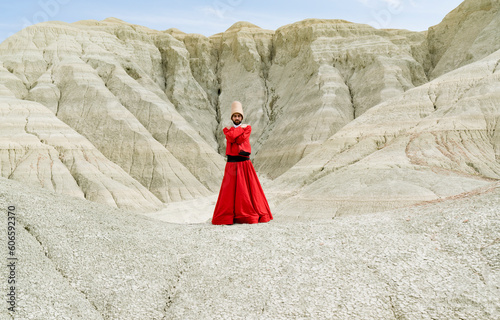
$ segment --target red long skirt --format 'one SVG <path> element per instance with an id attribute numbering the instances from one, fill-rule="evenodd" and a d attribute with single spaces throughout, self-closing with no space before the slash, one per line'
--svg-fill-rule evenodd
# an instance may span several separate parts
<path id="1" fill-rule="evenodd" d="M 235 223 L 252 223 L 267 222 L 273 219 L 268 203 L 254 168 L 250 160 L 238 162 L 226 162 L 225 171 L 212 220 L 212 224 L 219 225 L 225 224 L 227 225 Z"/>

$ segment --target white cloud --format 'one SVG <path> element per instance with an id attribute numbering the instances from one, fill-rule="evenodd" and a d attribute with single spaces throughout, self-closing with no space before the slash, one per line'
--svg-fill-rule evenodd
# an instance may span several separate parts
<path id="1" fill-rule="evenodd" d="M 382 2 L 384 2 L 391 6 L 395 7 L 399 7 L 402 3 L 402 1 L 400 0 L 382 0 Z"/>
<path id="2" fill-rule="evenodd" d="M 205 7 L 200 7 L 199 10 L 206 15 L 215 16 L 221 19 L 225 18 L 224 17 L 225 11 L 221 10 L 211 6 L 203 6 Z"/>
<path id="3" fill-rule="evenodd" d="M 384 4 L 388 6 L 394 7 L 398 7 L 402 5 L 402 0 L 356 0 L 366 6 L 371 7 L 376 7 Z M 413 0 L 409 0 L 412 2 L 413 4 Z"/>
<path id="4" fill-rule="evenodd" d="M 373 0 L 357 0 L 357 1 L 366 6 L 370 6 L 370 2 L 373 2 Z"/>
<path id="5" fill-rule="evenodd" d="M 235 7 L 227 4 L 217 2 L 212 5 L 200 7 L 195 8 L 197 9 L 197 10 L 205 15 L 215 17 L 221 20 L 228 20 L 233 21 L 236 19 L 232 18 L 232 14 L 235 10 Z"/>

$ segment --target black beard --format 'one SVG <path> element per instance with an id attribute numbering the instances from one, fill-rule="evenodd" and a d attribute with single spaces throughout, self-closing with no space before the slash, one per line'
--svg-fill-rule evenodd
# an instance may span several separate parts
<path id="1" fill-rule="evenodd" d="M 233 124 L 237 125 L 241 124 L 241 121 L 237 120 L 235 120 L 237 121 L 233 120 Z"/>

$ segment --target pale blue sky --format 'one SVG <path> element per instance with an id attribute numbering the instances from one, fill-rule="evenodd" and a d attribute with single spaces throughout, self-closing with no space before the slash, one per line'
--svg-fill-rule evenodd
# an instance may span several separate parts
<path id="1" fill-rule="evenodd" d="M 115 17 L 131 23 L 142 25 L 157 30 L 163 30 L 174 27 L 188 33 L 199 33 L 207 36 L 224 31 L 237 21 L 248 21 L 263 28 L 274 30 L 281 26 L 308 18 L 335 19 L 342 19 L 358 23 L 366 23 L 378 28 L 399 28 L 417 31 L 421 31 L 439 23 L 446 14 L 458 6 L 463 0 L 308 0 L 304 1 L 294 0 L 266 0 L 211 0 L 207 1 L 193 0 L 173 0 L 169 1 L 151 0 L 112 0 L 108 1 L 100 0 L 0 0 L 0 42 L 29 25 L 45 21 L 57 20 L 71 23 L 76 21 L 89 19 L 102 20 L 108 17 Z"/>

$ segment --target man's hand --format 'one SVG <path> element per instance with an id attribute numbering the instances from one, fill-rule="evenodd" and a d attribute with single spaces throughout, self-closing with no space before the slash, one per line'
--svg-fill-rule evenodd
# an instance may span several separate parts
<path id="1" fill-rule="evenodd" d="M 242 124 L 241 126 L 242 128 L 246 128 L 247 126 L 247 124 Z"/>

